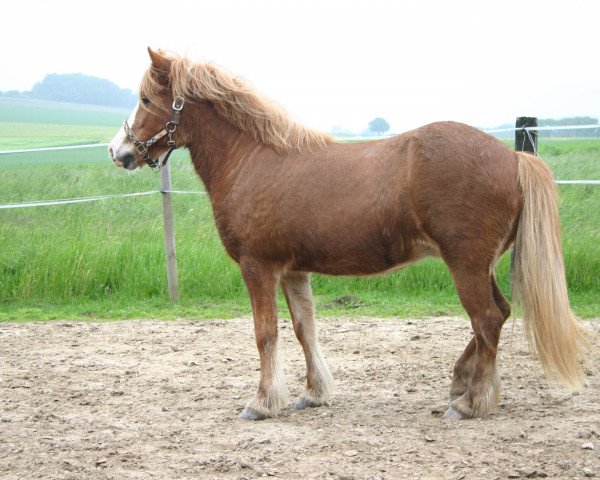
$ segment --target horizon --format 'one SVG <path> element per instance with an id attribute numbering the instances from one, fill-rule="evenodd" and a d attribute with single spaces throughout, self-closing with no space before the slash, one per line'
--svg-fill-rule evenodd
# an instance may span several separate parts
<path id="1" fill-rule="evenodd" d="M 600 116 L 600 66 L 596 59 L 596 22 L 600 15 L 600 4 L 579 0 L 568 2 L 533 0 L 524 5 L 514 0 L 493 7 L 470 0 L 451 4 L 434 0 L 405 5 L 384 1 L 381 8 L 352 8 L 337 0 L 323 5 L 311 0 L 300 5 L 272 1 L 242 2 L 227 0 L 211 6 L 184 1 L 177 7 L 189 15 L 176 15 L 177 22 L 165 21 L 164 15 L 149 15 L 140 23 L 135 2 L 124 4 L 108 0 L 90 17 L 87 7 L 76 7 L 62 0 L 49 5 L 32 0 L 6 5 L 7 16 L 26 17 L 35 37 L 19 37 L 20 22 L 11 22 L 2 33 L 9 38 L 19 38 L 19 42 L 1 42 L 0 50 L 12 63 L 0 79 L 0 91 L 28 91 L 47 74 L 79 73 L 105 79 L 136 92 L 139 80 L 149 63 L 146 47 L 161 48 L 189 57 L 194 61 L 211 61 L 247 79 L 263 94 L 283 105 L 300 122 L 328 132 L 337 127 L 361 131 L 372 118 L 383 117 L 391 124 L 391 131 L 404 131 L 436 120 L 454 120 L 486 128 L 512 123 L 516 117 L 525 115 L 549 118 Z"/>
<path id="2" fill-rule="evenodd" d="M 0 91 L 0 106 L 2 101 L 21 102 L 28 102 L 46 104 L 60 110 L 64 108 L 70 110 L 96 110 L 100 112 L 109 112 L 126 114 L 132 110 L 128 107 L 76 102 L 66 102 L 58 100 L 43 99 L 31 97 L 18 97 L 3 94 L 8 93 Z M 403 133 L 403 131 L 396 131 L 391 128 L 380 136 L 373 133 L 367 136 L 368 125 L 369 121 L 367 119 L 363 128 L 356 130 L 351 130 L 340 132 L 335 132 L 333 128 L 321 130 L 335 137 L 340 137 L 373 138 L 391 136 Z M 505 136 L 496 134 L 493 130 L 500 129 L 512 129 L 515 125 L 515 121 L 500 124 L 484 126 L 478 125 L 470 125 L 483 131 L 491 131 L 496 136 L 500 138 L 513 138 L 511 132 L 497 132 L 506 134 Z M 540 122 L 589 118 L 600 124 L 600 116 L 589 116 L 577 115 L 569 117 L 537 118 Z M 575 129 L 577 124 L 569 125 Z M 29 91 L 22 91 L 25 95 Z M 543 124 L 539 127 L 545 127 Z"/>

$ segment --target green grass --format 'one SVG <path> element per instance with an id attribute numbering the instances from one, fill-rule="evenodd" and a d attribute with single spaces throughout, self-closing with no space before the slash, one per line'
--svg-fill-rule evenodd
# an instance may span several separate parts
<path id="1" fill-rule="evenodd" d="M 0 150 L 9 150 L 59 146 L 80 145 L 100 143 L 106 143 L 115 135 L 115 126 L 102 127 L 89 125 L 68 125 L 46 124 L 18 123 L 0 122 Z"/>
<path id="2" fill-rule="evenodd" d="M 100 143 L 108 142 L 129 112 L 124 109 L 33 100 L 14 99 L 0 96 L 0 150 L 7 150 L 46 147 Z"/>
<path id="3" fill-rule="evenodd" d="M 188 318 L 231 317 L 250 314 L 249 301 L 237 267 L 225 254 L 216 231 L 208 198 L 201 195 L 175 195 L 174 205 L 181 301 L 175 305 L 167 299 L 162 230 L 162 211 L 160 194 L 150 196 L 107 200 L 99 202 L 61 206 L 0 210 L 0 321 L 63 318 L 67 319 Z M 366 278 L 336 278 L 314 275 L 313 286 L 319 315 L 425 316 L 463 313 L 447 270 L 440 260 L 431 259 L 388 275 Z M 0 204 L 26 201 L 157 190 L 160 184 L 159 176 L 146 169 L 130 174 L 112 166 L 104 148 L 0 156 L 3 174 Z M 567 279 L 575 312 L 584 317 L 600 316 L 600 186 L 563 185 L 559 187 Z M 600 178 L 600 140 L 542 140 L 539 153 L 550 164 L 559 179 Z M 172 159 L 173 188 L 183 190 L 203 190 L 185 152 L 177 152 Z M 94 138 L 106 142 L 119 123 L 111 128 L 83 126 L 73 138 Z M 52 142 L 57 139 L 51 133 L 41 139 L 46 127 L 32 122 L 13 127 L 22 132 L 22 136 Z M 502 290 L 508 293 L 508 260 L 505 256 L 498 266 L 498 279 Z M 285 304 L 280 297 L 280 310 L 286 317 Z M 18 142 L 16 133 L 5 142 Z"/>
<path id="4" fill-rule="evenodd" d="M 15 99 L 6 97 L 0 97 L 0 122 L 7 123 L 22 123 L 68 125 L 80 125 L 110 127 L 120 124 L 129 114 L 129 110 L 120 108 L 84 105 L 34 100 Z"/>

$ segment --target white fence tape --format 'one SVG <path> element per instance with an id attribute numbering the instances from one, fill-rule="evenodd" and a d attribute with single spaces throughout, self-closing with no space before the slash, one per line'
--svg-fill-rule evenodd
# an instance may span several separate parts
<path id="1" fill-rule="evenodd" d="M 205 195 L 208 193 L 204 191 L 191 191 L 171 190 L 161 190 L 161 193 L 167 193 L 186 194 L 194 194 Z"/>
<path id="2" fill-rule="evenodd" d="M 600 125 L 581 125 L 579 126 L 545 126 L 531 127 L 515 128 L 515 127 L 499 129 L 483 129 L 484 132 L 489 133 L 495 133 L 514 132 L 518 130 L 533 131 L 542 131 L 565 130 L 590 129 L 596 129 L 600 130 Z"/>
<path id="3" fill-rule="evenodd" d="M 106 195 L 98 196 L 84 197 L 65 199 L 34 201 L 0 205 L 0 209 L 10 209 L 32 207 L 61 205 L 99 201 L 109 199 L 143 196 L 162 193 L 190 194 L 205 195 L 208 193 L 204 191 L 190 191 L 168 190 L 155 190 L 157 191 L 138 192 L 123 194 Z"/>
<path id="4" fill-rule="evenodd" d="M 138 192 L 125 194 L 121 194 L 98 196 L 51 200 L 43 201 L 34 201 L 18 203 L 13 203 L 0 205 L 0 209 L 11 209 L 32 207 L 61 205 L 99 201 L 109 199 L 143 196 L 161 193 L 187 194 L 204 195 L 208 193 L 204 191 L 158 190 L 156 191 Z M 557 184 L 579 184 L 600 185 L 600 180 L 556 180 Z"/>
<path id="5" fill-rule="evenodd" d="M 0 209 L 8 209 L 32 207 L 61 205 L 97 201 L 108 199 L 141 196 L 162 193 L 159 191 L 148 191 L 146 192 L 140 192 L 124 194 L 107 195 L 99 196 L 84 197 L 65 199 L 38 201 L 34 201 L 18 203 L 13 203 L 0 205 Z"/>
<path id="6" fill-rule="evenodd" d="M 557 180 L 556 183 L 559 184 L 568 184 L 587 185 L 600 185 L 600 180 Z"/>
<path id="7" fill-rule="evenodd" d="M 48 147 L 40 148 L 24 149 L 10 150 L 0 151 L 0 155 L 3 154 L 13 154 L 22 153 L 37 152 L 52 151 L 65 150 L 76 149 L 89 148 L 108 147 L 109 143 L 105 143 L 101 144 L 97 144 L 77 145 L 70 146 Z"/>

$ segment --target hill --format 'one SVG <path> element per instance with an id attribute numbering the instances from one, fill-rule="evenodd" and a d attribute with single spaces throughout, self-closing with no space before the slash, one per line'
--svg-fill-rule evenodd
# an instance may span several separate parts
<path id="1" fill-rule="evenodd" d="M 6 92 L 0 92 L 0 95 L 8 97 L 27 99 L 107 106 L 114 107 L 123 107 L 130 108 L 134 106 L 137 100 L 136 96 L 130 89 L 122 89 L 109 80 L 77 73 L 71 74 L 49 74 L 40 82 L 36 83 L 29 92 L 10 91 Z"/>

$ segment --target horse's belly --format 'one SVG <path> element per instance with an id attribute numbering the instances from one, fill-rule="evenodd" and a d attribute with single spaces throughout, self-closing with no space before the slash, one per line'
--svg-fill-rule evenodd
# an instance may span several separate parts
<path id="1" fill-rule="evenodd" d="M 395 270 L 424 258 L 432 256 L 439 256 L 439 251 L 435 245 L 427 241 L 418 240 L 409 243 L 397 241 L 393 244 L 387 244 L 383 242 L 378 242 L 372 245 L 358 245 L 353 248 L 309 251 L 299 252 L 290 268 L 294 270 L 312 272 L 331 275 L 358 276 L 375 275 Z"/>

